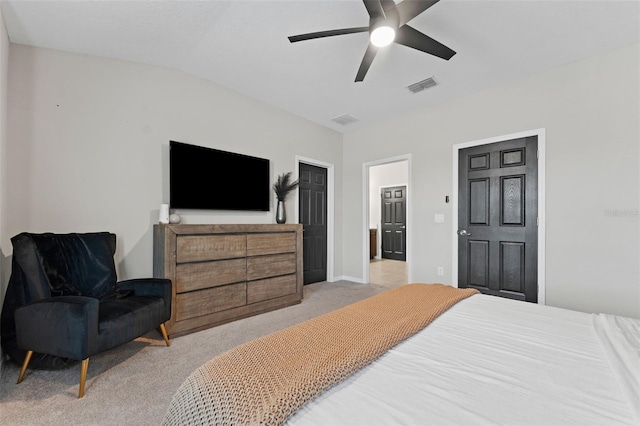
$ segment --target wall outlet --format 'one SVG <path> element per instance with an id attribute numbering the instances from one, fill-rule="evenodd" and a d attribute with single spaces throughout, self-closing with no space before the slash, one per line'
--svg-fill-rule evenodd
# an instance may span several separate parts
<path id="1" fill-rule="evenodd" d="M 444 223 L 444 214 L 435 214 L 434 217 L 434 222 L 437 223 Z"/>
<path id="2" fill-rule="evenodd" d="M 439 276 L 443 276 L 444 274 L 444 268 L 442 266 L 438 266 L 440 267 L 437 267 L 437 275 Z"/>

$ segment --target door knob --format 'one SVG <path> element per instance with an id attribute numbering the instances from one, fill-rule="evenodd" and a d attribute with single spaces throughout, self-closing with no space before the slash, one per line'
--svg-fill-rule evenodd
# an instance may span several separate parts
<path id="1" fill-rule="evenodd" d="M 458 230 L 457 233 L 460 236 L 471 236 L 471 233 L 464 229 L 460 230 Z"/>

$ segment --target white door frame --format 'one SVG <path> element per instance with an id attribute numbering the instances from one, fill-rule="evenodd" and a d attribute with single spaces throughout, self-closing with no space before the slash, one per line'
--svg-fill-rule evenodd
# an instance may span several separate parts
<path id="1" fill-rule="evenodd" d="M 546 138 L 546 129 L 542 128 L 495 137 L 453 145 L 453 176 L 452 199 L 452 236 L 453 240 L 452 249 L 452 286 L 458 287 L 458 242 L 459 238 L 457 234 L 458 226 L 458 180 L 459 152 L 461 149 L 526 137 L 533 136 L 538 136 L 538 233 L 537 231 L 538 241 L 537 270 L 538 276 L 538 304 L 544 305 L 546 299 L 545 252 L 545 168 L 546 152 L 545 148 Z"/>
<path id="2" fill-rule="evenodd" d="M 299 165 L 302 163 L 320 167 L 327 169 L 327 281 L 332 282 L 336 281 L 334 274 L 335 256 L 335 214 L 334 210 L 335 200 L 335 191 L 334 164 L 318 160 L 295 155 L 295 163 L 294 174 L 299 180 Z M 296 197 L 294 205 L 295 211 L 294 213 L 295 223 L 299 223 L 299 197 Z"/>
<path id="3" fill-rule="evenodd" d="M 406 219 L 407 225 L 406 242 L 407 246 L 406 251 L 406 261 L 408 264 L 408 282 L 412 282 L 412 261 L 411 257 L 412 251 L 412 210 L 411 206 L 412 174 L 411 169 L 412 165 L 411 154 L 407 154 L 398 156 L 369 162 L 362 163 L 362 190 L 363 198 L 362 221 L 362 252 L 363 256 L 362 261 L 362 271 L 363 283 L 369 283 L 370 244 L 369 241 L 369 206 L 370 167 L 403 161 L 407 161 L 407 184 Z"/>

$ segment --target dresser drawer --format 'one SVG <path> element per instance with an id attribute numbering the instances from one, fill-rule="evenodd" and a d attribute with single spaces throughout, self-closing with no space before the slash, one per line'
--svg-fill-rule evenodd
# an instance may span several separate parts
<path id="1" fill-rule="evenodd" d="M 296 278 L 295 274 L 294 274 L 254 281 L 247 283 L 247 303 L 250 304 L 287 295 L 292 294 L 296 292 Z"/>
<path id="2" fill-rule="evenodd" d="M 242 282 L 246 281 L 246 258 L 223 260 L 216 261 L 195 263 L 179 264 L 176 267 L 176 292 L 180 293 L 208 288 L 228 284 Z"/>
<path id="3" fill-rule="evenodd" d="M 285 233 L 274 233 L 252 234 L 247 234 L 247 256 L 264 255 L 269 254 L 288 253 L 292 253 L 296 251 L 296 234 L 293 232 L 289 232 Z"/>
<path id="4" fill-rule="evenodd" d="M 194 236 L 178 236 L 176 244 L 176 259 L 177 263 L 237 258 L 246 256 L 246 235 L 196 235 Z"/>
<path id="5" fill-rule="evenodd" d="M 246 283 L 238 283 L 201 290 L 176 295 L 175 320 L 180 321 L 236 307 L 242 306 L 246 304 Z"/>
<path id="6" fill-rule="evenodd" d="M 271 255 L 247 258 L 247 280 L 254 280 L 282 275 L 292 274 L 296 272 L 296 256 L 293 252 L 289 254 Z"/>

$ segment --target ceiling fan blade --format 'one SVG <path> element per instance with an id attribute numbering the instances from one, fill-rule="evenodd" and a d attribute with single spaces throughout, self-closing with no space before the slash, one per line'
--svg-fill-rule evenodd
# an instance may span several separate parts
<path id="1" fill-rule="evenodd" d="M 440 0 L 405 0 L 400 3 L 396 5 L 399 15 L 400 19 L 399 26 L 401 27 L 414 18 L 438 2 Z"/>
<path id="2" fill-rule="evenodd" d="M 365 32 L 369 32 L 369 27 L 357 27 L 353 28 L 339 29 L 333 30 L 323 31 L 304 34 L 293 36 L 289 36 L 288 38 L 291 43 L 307 40 L 319 38 L 335 36 L 356 33 Z"/>
<path id="3" fill-rule="evenodd" d="M 406 24 L 398 29 L 394 42 L 399 44 L 419 50 L 446 60 L 448 60 L 457 53 L 446 46 Z"/>
<path id="4" fill-rule="evenodd" d="M 388 16 L 390 12 L 392 13 L 397 10 L 396 9 L 396 4 L 394 0 L 380 0 L 381 7 L 382 7 L 386 16 Z"/>
<path id="5" fill-rule="evenodd" d="M 386 16 L 384 9 L 382 5 L 381 0 L 363 0 L 365 6 L 369 15 L 372 20 L 384 19 Z"/>
<path id="6" fill-rule="evenodd" d="M 364 78 L 368 71 L 377 53 L 377 48 L 370 43 L 369 44 L 357 73 L 356 77 L 355 82 L 360 82 L 364 80 Z"/>

